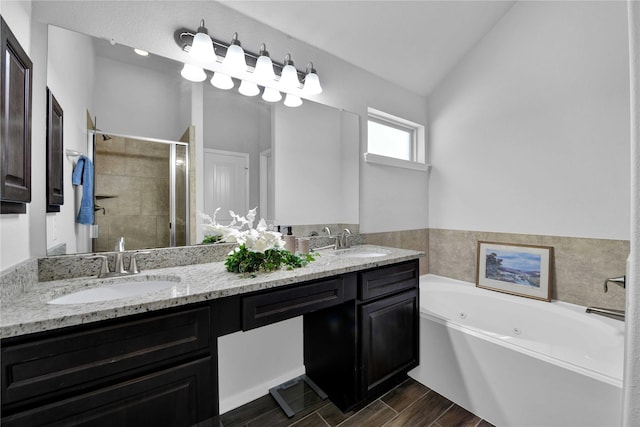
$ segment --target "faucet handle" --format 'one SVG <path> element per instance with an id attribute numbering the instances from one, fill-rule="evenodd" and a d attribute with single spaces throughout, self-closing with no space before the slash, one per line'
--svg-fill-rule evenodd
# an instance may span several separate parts
<path id="1" fill-rule="evenodd" d="M 151 252 L 149 251 L 137 251 L 133 253 L 132 252 L 130 259 L 129 272 L 133 274 L 137 274 L 140 272 L 137 266 L 136 255 L 143 254 L 148 254 Z"/>
<path id="2" fill-rule="evenodd" d="M 114 250 L 117 252 L 124 252 L 125 250 L 125 244 L 124 237 L 120 237 L 116 243 Z"/>
<path id="3" fill-rule="evenodd" d="M 608 291 L 608 283 L 613 283 L 618 285 L 622 287 L 623 289 L 626 288 L 626 277 L 625 275 L 617 277 L 605 279 L 604 284 L 604 292 L 607 293 Z"/>
<path id="4" fill-rule="evenodd" d="M 108 256 L 106 255 L 102 255 L 95 254 L 87 256 L 86 256 L 82 258 L 89 259 L 102 259 L 101 267 L 99 272 L 98 277 L 99 278 L 103 277 L 110 273 L 109 269 L 108 260 Z"/>

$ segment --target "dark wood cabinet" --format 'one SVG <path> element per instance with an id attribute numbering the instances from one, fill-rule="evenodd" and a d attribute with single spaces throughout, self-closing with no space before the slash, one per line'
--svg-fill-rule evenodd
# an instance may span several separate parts
<path id="1" fill-rule="evenodd" d="M 49 88 L 47 88 L 47 160 L 46 164 L 47 170 L 47 212 L 60 212 L 60 208 L 64 203 L 63 157 L 63 111 L 57 100 Z"/>
<path id="2" fill-rule="evenodd" d="M 165 426 L 218 425 L 219 415 L 217 351 L 217 337 L 262 326 L 297 316 L 304 315 L 304 360 L 307 376 L 320 387 L 339 408 L 345 412 L 362 406 L 381 395 L 406 377 L 406 373 L 418 364 L 418 260 L 406 262 L 218 299 L 207 302 L 6 339 L 1 344 L 2 418 L 0 422 L 3 426 L 73 425 L 116 426 L 160 425 Z"/>
<path id="3" fill-rule="evenodd" d="M 214 419 L 217 413 L 217 372 L 216 341 L 212 333 L 210 307 L 206 305 L 194 307 L 190 306 L 112 321 L 69 328 L 2 341 L 2 426 L 60 425 L 123 426 L 155 425 L 172 426 L 188 426 Z"/>
<path id="4" fill-rule="evenodd" d="M 0 213 L 26 213 L 26 204 L 31 201 L 31 122 L 32 82 L 32 62 L 4 20 L 0 16 L 0 83 L 2 87 L 0 103 L 0 138 L 1 142 L 0 191 Z"/>
<path id="5" fill-rule="evenodd" d="M 415 289 L 370 303 L 361 305 L 359 309 L 359 317 L 361 336 L 362 386 L 367 395 L 388 381 L 392 381 L 395 376 L 416 367 L 418 363 L 418 316 L 419 312 L 417 291 Z"/>
<path id="6" fill-rule="evenodd" d="M 368 270 L 354 274 L 358 289 L 357 298 L 347 300 L 341 305 L 305 315 L 304 322 L 304 352 L 306 373 L 329 397 L 333 403 L 345 412 L 355 409 L 378 397 L 406 377 L 407 372 L 419 364 L 419 300 L 418 293 L 419 279 L 418 260 Z"/>

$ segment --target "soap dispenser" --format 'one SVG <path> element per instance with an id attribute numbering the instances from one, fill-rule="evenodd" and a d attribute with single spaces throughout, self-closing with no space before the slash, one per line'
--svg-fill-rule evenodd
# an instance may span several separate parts
<path id="1" fill-rule="evenodd" d="M 295 237 L 292 232 L 292 226 L 288 226 L 287 229 L 287 235 L 284 236 L 285 244 L 285 250 L 286 250 L 292 253 L 295 253 L 296 247 L 296 241 Z"/>

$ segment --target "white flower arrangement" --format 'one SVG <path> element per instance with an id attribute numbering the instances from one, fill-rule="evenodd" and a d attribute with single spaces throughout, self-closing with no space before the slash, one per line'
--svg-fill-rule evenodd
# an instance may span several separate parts
<path id="1" fill-rule="evenodd" d="M 253 252 L 263 253 L 267 250 L 272 249 L 283 249 L 285 244 L 280 232 L 269 230 L 265 220 L 261 218 L 256 227 L 252 227 L 256 217 L 256 208 L 250 210 L 245 217 L 236 214 L 232 210 L 228 211 L 233 220 L 227 225 L 219 224 L 216 219 L 217 214 L 221 208 L 217 208 L 213 214 L 213 218 L 203 213 L 198 213 L 203 221 L 202 228 L 207 236 L 220 236 L 220 241 L 228 243 L 236 243 L 240 245 L 244 244 L 247 249 Z"/>
<path id="2" fill-rule="evenodd" d="M 301 267 L 314 260 L 312 255 L 306 254 L 301 257 L 295 255 L 284 249 L 285 243 L 280 232 L 269 230 L 264 219 L 260 219 L 257 226 L 253 227 L 256 215 L 256 208 L 249 211 L 245 218 L 230 211 L 232 219 L 229 225 L 222 225 L 217 222 L 216 217 L 220 207 L 214 213 L 213 218 L 203 213 L 198 213 L 203 222 L 202 227 L 207 236 L 219 236 L 219 242 L 236 243 L 240 245 L 230 252 L 225 262 L 228 271 L 239 273 L 252 273 L 260 270 L 269 271 L 279 269 L 284 265 L 289 269 Z"/>

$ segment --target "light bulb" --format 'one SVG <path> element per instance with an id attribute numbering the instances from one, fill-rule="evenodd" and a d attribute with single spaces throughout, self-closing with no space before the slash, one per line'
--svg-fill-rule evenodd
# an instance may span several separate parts
<path id="1" fill-rule="evenodd" d="M 264 82 L 266 84 L 273 83 L 275 80 L 275 75 L 272 61 L 266 49 L 264 44 L 261 45 L 260 53 L 255 65 L 254 73 L 255 79 L 260 82 Z"/>
<path id="2" fill-rule="evenodd" d="M 314 68 L 312 63 L 309 63 L 307 67 L 306 74 L 304 81 L 303 90 L 306 94 L 313 95 L 319 94 L 322 92 L 322 88 L 320 84 L 319 78 Z"/>
<path id="3" fill-rule="evenodd" d="M 244 51 L 241 46 L 239 41 L 237 39 L 237 33 L 234 33 L 234 35 L 230 45 L 227 50 L 225 57 L 222 64 L 228 72 L 235 74 L 236 73 L 241 73 L 246 72 L 247 68 Z"/>
<path id="4" fill-rule="evenodd" d="M 284 101 L 284 105 L 290 107 L 297 107 L 301 105 L 303 103 L 301 98 L 297 96 L 291 94 L 287 94 Z"/>
<path id="5" fill-rule="evenodd" d="M 258 95 L 260 91 L 257 85 L 254 83 L 243 80 L 242 80 L 238 90 L 242 95 L 249 96 L 253 96 Z"/>
<path id="6" fill-rule="evenodd" d="M 285 58 L 284 65 L 281 75 L 279 84 L 282 91 L 288 92 L 299 88 L 299 81 L 297 75 L 297 71 L 294 66 L 293 61 L 292 62 L 288 53 Z"/>
<path id="7" fill-rule="evenodd" d="M 185 63 L 183 68 L 181 72 L 182 77 L 190 81 L 197 82 L 203 82 L 206 78 L 206 74 L 201 67 L 190 64 Z"/>
<path id="8" fill-rule="evenodd" d="M 281 101 L 282 97 L 281 93 L 277 90 L 272 88 L 266 87 L 265 88 L 262 97 L 262 99 L 268 102 L 276 102 Z"/>
<path id="9" fill-rule="evenodd" d="M 213 86 L 220 89 L 226 90 L 230 89 L 234 87 L 234 83 L 230 76 L 216 71 L 210 81 Z"/>
<path id="10" fill-rule="evenodd" d="M 216 58 L 212 41 L 208 34 L 208 30 L 204 27 L 204 20 L 202 20 L 200 25 L 194 38 L 189 52 L 190 56 L 196 60 L 205 63 L 215 62 Z"/>

